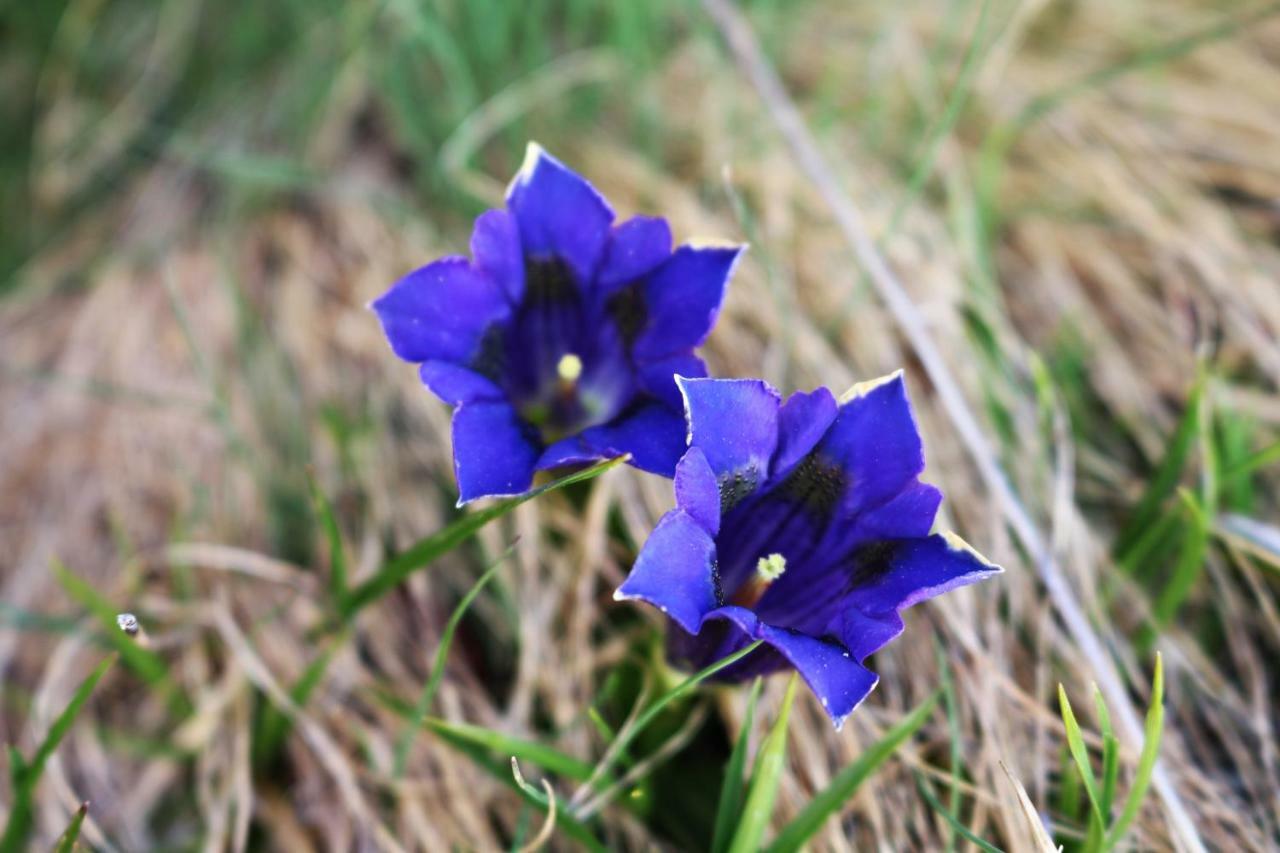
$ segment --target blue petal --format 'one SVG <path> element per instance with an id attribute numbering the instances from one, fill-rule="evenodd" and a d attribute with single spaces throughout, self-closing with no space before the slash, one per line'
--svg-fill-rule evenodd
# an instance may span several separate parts
<path id="1" fill-rule="evenodd" d="M 841 645 L 801 633 L 780 628 L 763 623 L 750 611 L 740 607 L 728 606 L 714 611 L 709 618 L 730 620 L 749 636 L 760 639 L 783 655 L 810 687 L 838 729 L 847 717 L 875 687 L 878 677 L 863 666 Z"/>
<path id="2" fill-rule="evenodd" d="M 677 375 L 688 378 L 702 378 L 707 376 L 706 364 L 701 358 L 691 353 L 685 353 L 657 361 L 642 363 L 637 366 L 641 388 L 676 410 L 683 410 L 683 398 L 675 381 Z"/>
<path id="3" fill-rule="evenodd" d="M 522 247 L 526 257 L 542 258 L 557 257 L 567 262 L 576 274 L 580 285 L 591 282 L 602 259 L 614 214 L 607 202 L 585 179 L 573 172 L 534 143 L 530 143 L 524 164 L 508 190 L 507 205 L 518 223 Z"/>
<path id="4" fill-rule="evenodd" d="M 489 210 L 479 216 L 475 222 L 471 239 L 471 250 L 475 266 L 500 286 L 513 305 L 517 304 L 523 299 L 525 280 L 524 262 L 517 223 L 512 215 L 504 210 Z"/>
<path id="5" fill-rule="evenodd" d="M 585 464 L 600 460 L 606 456 L 587 445 L 580 436 L 571 436 L 554 443 L 546 449 L 537 461 L 535 466 L 537 470 L 548 470 L 559 467 Z"/>
<path id="6" fill-rule="evenodd" d="M 718 483 L 715 475 L 701 450 L 696 447 L 691 447 L 676 466 L 674 478 L 674 488 L 677 505 L 691 516 L 713 537 L 717 534 L 720 524 L 720 499 Z"/>
<path id="7" fill-rule="evenodd" d="M 640 405 L 611 422 L 584 430 L 581 436 L 587 445 L 598 452 L 601 457 L 631 453 L 631 464 L 637 468 L 667 477 L 673 476 L 676 465 L 685 450 L 685 425 L 678 413 L 659 403 L 654 402 Z"/>
<path id="8" fill-rule="evenodd" d="M 849 547 L 863 542 L 890 539 L 912 539 L 926 537 L 932 528 L 937 512 L 942 500 L 942 493 L 930 484 L 915 482 L 905 488 L 891 500 L 859 515 L 856 524 L 858 536 L 857 542 L 848 542 Z"/>
<path id="9" fill-rule="evenodd" d="M 659 608 L 689 633 L 697 633 L 704 615 L 718 606 L 714 572 L 715 544 L 701 525 L 681 509 L 675 509 L 663 517 L 644 545 L 630 574 L 614 595 L 615 600 L 643 600 Z"/>
<path id="10" fill-rule="evenodd" d="M 895 611 L 873 615 L 866 614 L 857 608 L 851 606 L 845 608 L 838 618 L 837 635 L 855 659 L 862 663 L 869 656 L 888 645 L 904 631 L 904 624 L 900 615 Z"/>
<path id="11" fill-rule="evenodd" d="M 481 400 L 501 400 L 504 396 L 502 390 L 487 378 L 471 370 L 450 362 L 440 361 L 427 361 L 421 365 L 419 372 L 423 383 L 441 400 L 452 405 L 456 405 Z"/>
<path id="12" fill-rule="evenodd" d="M 781 477 L 804 458 L 819 442 L 836 417 L 837 405 L 834 396 L 823 386 L 810 393 L 796 392 L 785 401 L 779 411 L 779 442 L 773 461 L 772 476 Z"/>
<path id="13" fill-rule="evenodd" d="M 744 248 L 740 246 L 698 248 L 684 245 L 675 251 L 666 262 L 651 273 L 643 285 L 648 323 L 636 340 L 633 352 L 639 361 L 653 360 L 699 346 L 706 338 L 715 322 L 733 269 Z"/>
<path id="14" fill-rule="evenodd" d="M 534 468 L 540 450 L 530 438 L 526 427 L 510 404 L 499 402 L 478 402 L 461 406 L 454 413 L 452 427 L 455 476 L 460 490 L 459 505 L 482 497 L 516 495 L 527 491 L 531 485 Z"/>
<path id="15" fill-rule="evenodd" d="M 855 387 L 840 407 L 838 415 L 818 446 L 819 452 L 835 461 L 848 474 L 852 484 L 846 510 L 856 513 L 888 501 L 913 482 L 924 468 L 923 448 L 906 392 L 901 372 L 891 376 Z"/>
<path id="16" fill-rule="evenodd" d="M 606 250 L 603 264 L 597 276 L 598 283 L 606 290 L 635 281 L 658 266 L 670 256 L 672 240 L 670 228 L 665 219 L 653 217 L 636 216 L 613 228 Z"/>
<path id="17" fill-rule="evenodd" d="M 465 363 L 475 355 L 482 334 L 491 324 L 508 316 L 510 308 L 496 284 L 489 278 L 472 267 L 465 258 L 451 257 L 436 261 L 405 276 L 371 304 L 381 322 L 392 348 L 401 359 L 416 363 L 434 359 Z"/>
<path id="18" fill-rule="evenodd" d="M 676 380 L 684 397 L 689 433 L 689 445 L 701 448 L 718 479 L 737 478 L 734 495 L 740 499 L 762 485 L 767 475 L 769 462 L 778 442 L 778 415 L 780 398 L 776 390 L 761 380 L 745 379 L 687 379 L 680 377 Z"/>
<path id="19" fill-rule="evenodd" d="M 987 561 L 954 534 L 949 533 L 923 538 L 872 543 L 855 554 L 852 589 L 848 601 L 866 614 L 880 614 L 901 610 L 955 588 L 976 582 L 1001 572 L 1001 568 Z"/>

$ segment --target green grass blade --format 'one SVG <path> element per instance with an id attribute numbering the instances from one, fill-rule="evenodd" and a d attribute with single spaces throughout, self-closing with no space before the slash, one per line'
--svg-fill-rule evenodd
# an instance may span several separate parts
<path id="1" fill-rule="evenodd" d="M 276 704 L 269 704 L 264 708 L 254 736 L 253 757 L 255 766 L 261 767 L 274 756 L 292 728 L 292 720 Z M 337 652 L 344 646 L 350 631 L 344 630 L 338 633 L 324 650 L 312 660 L 289 691 L 291 702 L 298 708 L 304 708 L 312 695 L 322 682 L 324 675 Z"/>
<path id="2" fill-rule="evenodd" d="M 1059 683 L 1059 695 L 1061 714 L 1064 723 L 1069 751 L 1076 765 L 1095 816 L 1105 826 L 1105 818 L 1101 806 L 1101 797 L 1081 730 L 1073 712 L 1064 687 Z"/>
<path id="3" fill-rule="evenodd" d="M 468 539 L 488 523 L 508 513 L 519 505 L 549 492 L 596 477 L 624 462 L 626 456 L 602 462 L 535 489 L 521 496 L 504 500 L 477 512 L 467 515 L 440 531 L 422 540 L 384 563 L 373 576 L 353 589 L 343 598 L 340 612 L 345 619 L 350 619 L 365 606 L 376 600 L 401 583 L 410 575 L 456 547 Z"/>
<path id="4" fill-rule="evenodd" d="M 1119 766 L 1118 762 L 1119 742 L 1112 727 L 1107 706 L 1099 688 L 1094 684 L 1094 700 L 1103 742 L 1103 767 L 1101 797 L 1102 811 L 1109 821 L 1112 810 L 1118 778 Z"/>
<path id="5" fill-rule="evenodd" d="M 1153 608 L 1153 614 L 1157 627 L 1163 628 L 1171 622 L 1202 574 L 1210 538 L 1211 522 L 1198 498 L 1192 492 L 1183 490 L 1179 493 L 1184 503 L 1189 522 L 1171 575 L 1161 589 Z"/>
<path id="6" fill-rule="evenodd" d="M 1201 422 L 1201 410 L 1207 379 L 1207 372 L 1202 369 L 1191 389 L 1186 408 L 1160 463 L 1150 480 L 1148 487 L 1134 510 L 1130 519 L 1115 540 L 1114 554 L 1118 560 L 1125 562 L 1130 550 L 1157 518 L 1163 503 L 1175 490 L 1190 453 L 1196 442 Z"/>
<path id="7" fill-rule="evenodd" d="M 489 755 L 485 748 L 465 739 L 456 739 L 442 736 L 443 741 L 467 757 L 497 780 L 519 794 L 523 799 L 545 811 L 545 797 L 540 795 L 536 798 L 518 784 L 512 776 L 509 762 L 495 760 Z M 558 814 L 556 826 L 568 836 L 581 844 L 583 848 L 596 853 L 605 853 L 606 849 L 585 825 L 568 814 Z M 433 722 L 429 718 L 428 727 Z"/>
<path id="8" fill-rule="evenodd" d="M 477 747 L 502 756 L 534 764 L 548 771 L 575 781 L 582 782 L 590 778 L 593 766 L 539 742 L 524 740 L 476 725 L 446 721 L 428 716 L 423 722 L 423 726 L 451 744 Z"/>
<path id="9" fill-rule="evenodd" d="M 514 544 L 494 561 L 462 598 L 449 617 L 443 632 L 432 664 L 432 668 L 412 715 L 398 741 L 395 754 L 393 775 L 397 778 L 402 777 L 414 736 L 421 727 L 427 716 L 444 673 L 446 659 L 459 624 L 472 603 L 513 551 Z"/>
<path id="10" fill-rule="evenodd" d="M 118 611 L 89 584 L 71 571 L 59 561 L 53 560 L 52 567 L 56 579 L 69 595 L 93 614 L 105 630 L 105 635 L 126 666 L 133 671 L 153 689 L 161 693 L 177 716 L 183 718 L 188 716 L 192 707 L 189 700 L 171 677 L 167 664 L 157 653 L 141 645 L 118 627 L 116 620 Z"/>
<path id="11" fill-rule="evenodd" d="M 954 830 L 971 843 L 987 853 L 1004 853 L 1004 851 L 977 836 L 967 827 L 948 809 L 939 801 L 922 774 L 917 771 L 915 775 L 917 787 L 927 804 L 945 820 Z"/>
<path id="12" fill-rule="evenodd" d="M 25 761 L 14 747 L 10 747 L 10 769 L 14 784 L 13 799 L 4 835 L 0 837 L 0 851 L 6 852 L 22 850 L 30 832 L 33 815 L 33 796 L 45 765 L 67 733 L 99 682 L 114 662 L 117 656 L 111 655 L 104 659 L 79 686 L 67 705 L 54 721 L 30 761 Z"/>
<path id="13" fill-rule="evenodd" d="M 308 468 L 307 479 L 314 511 L 325 534 L 328 546 L 330 563 L 329 582 L 331 601 L 339 607 L 346 594 L 348 577 L 345 549 L 341 532 L 331 503 L 320 487 L 312 470 Z"/>
<path id="14" fill-rule="evenodd" d="M 745 790 L 745 768 L 748 743 L 753 724 L 756 705 L 763 681 L 758 676 L 753 683 L 743 724 L 726 767 L 718 804 L 711 847 L 712 853 L 722 853 L 727 847 L 733 827 L 738 823 Z"/>
<path id="15" fill-rule="evenodd" d="M 1103 849 L 1112 850 L 1122 839 L 1139 812 L 1148 789 L 1158 755 L 1163 726 L 1164 714 L 1163 701 L 1164 683 L 1162 657 L 1157 652 L 1150 706 L 1146 717 L 1143 747 L 1130 791 L 1120 816 L 1107 834 Z"/>
<path id="16" fill-rule="evenodd" d="M 935 693 L 919 705 L 846 768 L 791 821 L 784 828 L 768 848 L 768 853 L 791 853 L 798 850 L 820 829 L 824 822 L 837 813 L 868 777 L 896 752 L 898 748 L 921 728 L 933 712 L 939 700 L 939 694 Z"/>
<path id="17" fill-rule="evenodd" d="M 617 761 L 626 751 L 631 742 L 652 723 L 666 706 L 691 691 L 699 684 L 716 673 L 750 654 L 764 642 L 757 640 L 744 648 L 723 658 L 691 676 L 658 698 L 638 716 L 634 723 L 623 731 L 611 746 L 608 756 L 593 772 L 593 776 L 597 779 L 610 771 L 610 764 Z"/>
<path id="18" fill-rule="evenodd" d="M 794 673 L 789 682 L 783 702 L 776 721 L 761 747 L 756 763 L 741 820 L 729 848 L 730 853 L 754 853 L 762 848 L 761 841 L 771 819 L 778 788 L 785 763 L 788 734 L 788 722 L 799 679 Z"/>
<path id="19" fill-rule="evenodd" d="M 75 850 L 83 822 L 87 814 L 89 803 L 84 801 L 79 807 L 65 830 L 59 837 L 54 848 L 55 853 L 71 853 Z"/>

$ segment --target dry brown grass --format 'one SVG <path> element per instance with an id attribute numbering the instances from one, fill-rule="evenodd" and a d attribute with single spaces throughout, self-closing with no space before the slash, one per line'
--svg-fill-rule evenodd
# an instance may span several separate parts
<path id="1" fill-rule="evenodd" d="M 248 735 L 256 691 L 279 696 L 311 660 L 323 558 L 298 566 L 273 554 L 268 482 L 299 487 L 306 462 L 339 505 L 356 575 L 373 569 L 386 543 L 409 544 L 450 517 L 448 414 L 390 354 L 365 303 L 407 269 L 464 244 L 460 225 L 371 201 L 399 194 L 388 153 L 373 143 L 335 143 L 323 152 L 334 185 L 298 203 L 213 222 L 199 214 L 200 192 L 183 166 L 157 165 L 77 239 L 38 259 L 28 287 L 0 305 L 0 599 L 13 607 L 64 614 L 70 608 L 47 570 L 55 554 L 124 608 L 136 609 L 198 708 L 176 732 L 162 703 L 117 670 L 90 708 L 102 725 L 190 750 L 190 760 L 105 745 L 91 726 L 80 726 L 55 760 L 42 787 L 41 838 L 53 838 L 81 798 L 93 801 L 86 839 L 135 851 L 161 845 L 148 828 L 179 786 L 195 792 L 183 825 L 208 849 L 242 849 L 251 815 L 279 849 L 500 847 L 519 810 L 514 796 L 433 738 L 418 738 L 404 782 L 389 773 L 399 722 L 370 695 L 377 684 L 421 685 L 450 605 L 475 578 L 476 562 L 454 554 L 363 615 L 287 746 L 288 779 L 252 779 Z M 1006 215 L 989 284 L 971 232 L 977 156 L 987 130 L 1041 94 L 1127 53 L 1134 38 L 1189 31 L 1219 14 L 1202 3 L 1109 5 L 1025 3 L 982 60 L 971 110 L 939 150 L 937 193 L 913 204 L 884 248 L 973 404 L 993 395 L 1010 411 L 1018 441 L 1003 447 L 1005 466 L 1051 536 L 1062 567 L 1141 701 L 1151 661 L 1136 654 L 1132 634 L 1146 599 L 1122 583 L 1118 610 L 1101 612 L 1112 529 L 1079 507 L 1141 494 L 1140 453 L 1159 459 L 1203 351 L 1219 369 L 1211 392 L 1273 437 L 1280 428 L 1280 61 L 1280 22 L 1269 20 L 1178 59 L 1068 99 L 1013 143 L 996 199 Z M 1060 679 L 1083 706 L 1093 672 L 1061 625 L 886 310 L 871 297 L 826 209 L 802 176 L 752 91 L 708 38 L 689 38 L 635 95 L 663 105 L 663 163 L 645 161 L 614 133 L 543 142 L 598 183 L 620 211 L 666 212 L 678 236 L 744 234 L 723 189 L 728 183 L 754 213 L 753 250 L 733 286 L 707 355 L 720 374 L 761 375 L 785 389 L 840 386 L 905 365 L 926 441 L 929 477 L 946 491 L 945 521 L 1009 571 L 997 582 L 950 595 L 911 612 L 905 637 L 873 660 L 882 685 L 838 735 L 808 695 L 797 705 L 779 817 L 792 815 L 861 749 L 937 686 L 939 642 L 955 676 L 972 829 L 1014 851 L 1034 848 L 1002 761 L 1044 812 L 1052 800 L 1063 737 L 1053 698 Z M 668 485 L 625 468 L 598 480 L 582 513 L 558 495 L 528 504 L 480 537 L 493 556 L 519 535 L 515 558 L 501 571 L 520 614 L 481 608 L 497 641 L 518 649 L 511 692 L 495 701 L 466 654 L 454 653 L 439 697 L 444 716 L 528 736 L 551 722 L 562 750 L 591 760 L 603 747 L 581 715 L 630 638 L 593 636 L 593 626 L 631 556 L 605 536 L 603 520 L 616 509 L 637 543 L 670 502 Z M 1280 651 L 1275 576 L 1213 557 L 1194 599 L 1228 625 L 1226 652 L 1210 660 L 1185 624 L 1163 635 L 1170 707 L 1164 763 L 1211 850 L 1268 850 L 1277 840 L 1274 658 Z M 858 132 L 858 105 L 880 97 L 888 151 L 916 114 L 937 115 L 944 105 L 923 59 L 939 28 L 935 14 L 830 2 L 771 32 L 787 83 L 823 123 L 822 137 L 847 189 L 878 229 L 889 220 L 903 183 Z M 946 778 L 931 762 L 950 742 L 941 716 L 856 795 L 844 826 L 827 825 L 814 849 L 938 849 L 945 827 L 917 795 L 910 770 Z M 9 700 L 0 711 L 2 740 L 29 745 L 95 661 L 83 635 L 22 631 L 0 626 L 0 666 Z M 1053 349 L 1065 325 L 1083 338 L 1089 385 L 1111 417 L 1130 425 L 1139 446 L 1127 455 L 1041 427 L 1043 411 L 1029 379 L 1031 353 Z M 993 327 L 1007 375 L 991 377 L 961 312 L 974 305 Z M 1131 837 L 1140 849 L 1171 849 L 1165 817 L 1152 799 Z M 363 414 L 348 460 L 319 415 L 327 405 Z M 605 813 L 613 845 L 638 849 L 654 844 L 643 826 L 615 808 Z M 77 288 L 58 284 L 104 241 L 113 248 Z M 717 692 L 715 710 L 737 731 L 745 693 Z M 264 331 L 246 342 L 234 294 L 239 291 Z M 334 108 L 332 139 L 343 139 L 358 92 Z M 777 707 L 782 681 L 767 683 L 765 709 Z M 836 335 L 826 329 L 852 303 Z"/>

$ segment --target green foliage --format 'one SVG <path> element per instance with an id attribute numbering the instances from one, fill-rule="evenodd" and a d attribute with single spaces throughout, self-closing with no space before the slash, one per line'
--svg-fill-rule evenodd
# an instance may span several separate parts
<path id="1" fill-rule="evenodd" d="M 1120 843 L 1138 814 L 1149 787 L 1158 752 L 1163 726 L 1163 696 L 1164 688 L 1162 659 L 1157 653 L 1149 708 L 1146 720 L 1143 746 L 1120 817 L 1113 820 L 1114 802 L 1119 780 L 1119 742 L 1112 729 L 1109 713 L 1099 691 L 1095 688 L 1095 703 L 1102 743 L 1101 782 L 1095 774 L 1093 763 L 1081 729 L 1064 688 L 1059 684 L 1059 702 L 1065 729 L 1068 749 L 1075 775 L 1068 774 L 1067 781 L 1081 783 L 1089 801 L 1088 831 L 1078 849 L 1086 853 L 1104 853 L 1115 849 Z"/>
<path id="2" fill-rule="evenodd" d="M 19 751 L 10 744 L 9 750 L 10 768 L 13 797 L 4 834 L 0 839 L 0 853 L 15 853 L 24 849 L 32 825 L 35 791 L 47 762 L 63 739 L 102 678 L 114 662 L 117 656 L 111 655 L 103 660 L 79 686 L 66 706 L 56 719 L 30 759 L 24 759 Z M 80 823 L 73 821 L 77 836 Z"/>
<path id="3" fill-rule="evenodd" d="M 422 725 L 429 711 L 444 673 L 445 664 L 456 630 L 468 608 L 512 552 L 513 545 L 491 565 L 468 591 L 453 610 L 442 634 L 433 662 L 431 672 L 415 707 L 413 716 L 398 741 L 395 756 L 394 775 L 398 778 L 403 776 L 409 750 L 415 733 Z"/>
<path id="4" fill-rule="evenodd" d="M 921 728 L 932 714 L 938 702 L 939 695 L 935 693 L 919 705 L 835 777 L 823 791 L 816 795 L 794 819 L 784 827 L 767 849 L 768 853 L 795 853 L 820 829 L 824 822 L 839 811 L 857 791 L 861 784 L 895 753 L 898 748 Z"/>
<path id="5" fill-rule="evenodd" d="M 787 726 L 799 679 L 798 675 L 793 674 L 789 681 L 784 699 L 776 721 L 763 743 L 757 756 L 750 786 L 740 821 L 729 847 L 730 853 L 753 853 L 762 847 L 762 839 L 771 819 L 778 788 L 785 763 L 788 734 Z"/>
<path id="6" fill-rule="evenodd" d="M 388 560 L 367 580 L 348 591 L 340 600 L 338 609 L 343 619 L 350 620 L 362 609 L 398 585 L 414 572 L 421 569 L 467 540 L 488 523 L 505 515 L 521 504 L 545 494 L 591 479 L 624 462 L 624 457 L 602 462 L 537 488 L 523 495 L 500 501 L 476 512 L 464 516 L 438 532 L 422 540 Z"/>
<path id="7" fill-rule="evenodd" d="M 762 679 L 757 677 L 752 686 L 742 727 L 726 766 L 718 804 L 711 848 L 712 853 L 724 853 L 730 839 L 730 834 L 740 818 L 745 790 L 745 765 L 749 738 L 753 725 L 756 706 L 762 685 Z"/>
<path id="8" fill-rule="evenodd" d="M 55 853 L 71 853 L 78 848 L 78 840 L 83 822 L 87 814 L 89 803 L 85 802 L 80 805 L 69 824 L 57 841 L 54 849 Z"/>

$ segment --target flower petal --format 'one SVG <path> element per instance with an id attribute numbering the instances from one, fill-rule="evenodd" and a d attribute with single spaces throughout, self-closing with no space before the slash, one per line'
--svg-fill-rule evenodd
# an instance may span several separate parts
<path id="1" fill-rule="evenodd" d="M 451 257 L 436 261 L 405 276 L 371 304 L 395 353 L 404 360 L 416 363 L 434 359 L 464 363 L 474 356 L 484 330 L 492 323 L 508 316 L 510 308 L 497 286 L 490 279 L 473 268 L 465 258 Z"/>
<path id="2" fill-rule="evenodd" d="M 781 477 L 804 458 L 819 442 L 837 415 L 837 404 L 834 397 L 828 389 L 821 387 L 810 393 L 797 392 L 788 397 L 779 410 L 779 433 L 778 446 L 773 459 L 772 476 Z"/>
<path id="3" fill-rule="evenodd" d="M 678 411 L 683 409 L 683 398 L 675 381 L 677 375 L 688 378 L 702 378 L 707 376 L 707 370 L 704 360 L 690 352 L 655 361 L 637 365 L 641 387 L 647 392 Z"/>
<path id="4" fill-rule="evenodd" d="M 581 436 L 570 436 L 555 443 L 548 447 L 538 459 L 535 466 L 536 470 L 548 470 L 559 467 L 584 464 L 597 461 L 605 457 L 602 453 L 591 448 L 582 440 Z"/>
<path id="5" fill-rule="evenodd" d="M 775 627 L 762 622 L 750 611 L 740 607 L 728 606 L 714 611 L 708 618 L 731 620 L 750 636 L 763 640 L 783 655 L 808 684 L 837 728 L 878 683 L 878 677 L 863 666 L 841 645 L 797 632 Z"/>
<path id="6" fill-rule="evenodd" d="M 517 220 L 524 256 L 537 258 L 556 257 L 568 262 L 582 286 L 592 281 L 602 258 L 614 214 L 607 202 L 587 181 L 547 153 L 535 143 L 530 143 L 523 166 L 510 185 L 507 195 L 507 206 Z"/>
<path id="7" fill-rule="evenodd" d="M 849 512 L 856 513 L 888 501 L 913 482 L 925 467 L 921 440 L 906 392 L 901 371 L 890 376 L 857 386 L 843 399 L 835 420 L 818 446 L 819 452 L 837 462 L 850 477 L 851 489 L 847 499 Z"/>
<path id="8" fill-rule="evenodd" d="M 1000 573 L 1002 569 L 985 560 L 953 533 L 922 538 L 880 542 L 865 546 L 854 555 L 853 586 L 847 594 L 832 628 L 858 660 L 863 660 L 895 639 L 903 630 L 901 611 L 923 600 Z"/>
<path id="9" fill-rule="evenodd" d="M 708 335 L 718 314 L 730 276 L 743 250 L 743 246 L 697 248 L 690 246 L 681 246 L 659 267 L 648 276 L 643 287 L 647 317 L 647 324 L 636 340 L 633 351 L 637 360 L 648 361 L 699 346 Z"/>
<path id="10" fill-rule="evenodd" d="M 676 380 L 683 394 L 689 433 L 689 445 L 701 448 L 718 479 L 737 478 L 733 493 L 739 499 L 754 491 L 766 479 L 769 463 L 778 442 L 778 416 L 780 397 L 776 390 L 760 379 L 688 379 L 678 376 Z"/>
<path id="11" fill-rule="evenodd" d="M 704 615 L 718 606 L 714 572 L 715 545 L 712 539 L 699 523 L 680 508 L 668 513 L 661 519 L 643 547 L 630 574 L 614 595 L 615 600 L 643 600 L 657 607 L 690 633 L 697 633 Z"/>
<path id="12" fill-rule="evenodd" d="M 587 446 L 599 452 L 601 457 L 631 453 L 630 464 L 643 470 L 669 477 L 673 475 L 677 463 L 685 451 L 684 435 L 685 429 L 683 420 L 677 412 L 657 402 L 640 404 L 611 422 L 585 430 L 581 435 Z"/>
<path id="13" fill-rule="evenodd" d="M 598 283 L 606 290 L 635 281 L 658 266 L 670 256 L 672 243 L 670 227 L 664 218 L 636 216 L 613 228 L 610 234 L 602 266 L 597 276 Z"/>
<path id="14" fill-rule="evenodd" d="M 518 495 L 529 489 L 540 449 L 528 434 L 528 429 L 512 406 L 504 402 L 478 402 L 461 406 L 454 413 L 452 427 L 455 475 L 460 491 L 459 505 L 482 497 Z"/>
<path id="15" fill-rule="evenodd" d="M 518 304 L 524 296 L 525 270 L 518 226 L 513 216 L 507 210 L 489 210 L 480 215 L 475 222 L 470 243 L 475 266 L 500 286 L 512 304 Z"/>
<path id="16" fill-rule="evenodd" d="M 677 505 L 691 516 L 713 537 L 718 533 L 720 522 L 720 497 L 718 484 L 715 475 L 701 450 L 692 446 L 684 455 L 676 466 L 674 478 L 674 489 Z"/>
<path id="17" fill-rule="evenodd" d="M 490 380 L 474 371 L 451 362 L 431 360 L 423 363 L 419 370 L 420 377 L 426 386 L 443 401 L 452 405 L 458 405 L 479 400 L 501 400 L 504 396 L 503 391 Z"/>

